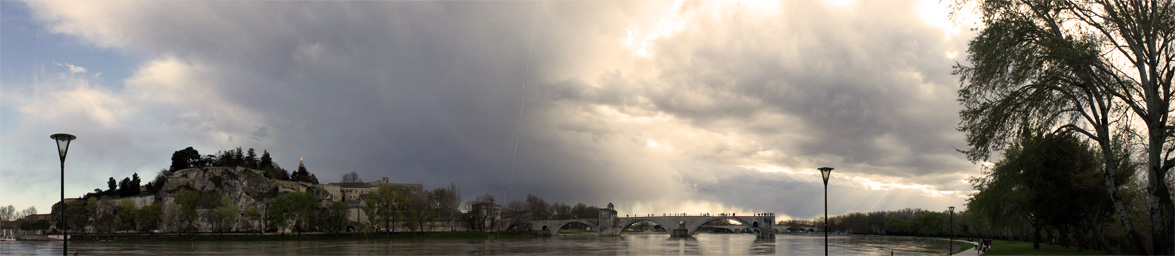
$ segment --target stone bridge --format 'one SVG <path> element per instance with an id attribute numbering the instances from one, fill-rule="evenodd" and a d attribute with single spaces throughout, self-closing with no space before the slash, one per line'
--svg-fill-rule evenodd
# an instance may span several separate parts
<path id="1" fill-rule="evenodd" d="M 756 214 L 752 216 L 733 216 L 729 215 L 719 216 L 657 216 L 635 217 L 617 217 L 616 212 L 610 203 L 608 208 L 600 210 L 599 218 L 595 219 L 538 220 L 529 222 L 530 231 L 545 235 L 554 235 L 571 223 L 578 223 L 586 225 L 602 236 L 619 236 L 623 230 L 636 223 L 646 221 L 659 225 L 673 237 L 692 237 L 703 225 L 713 222 L 723 220 L 732 220 L 742 223 L 743 230 L 748 230 L 760 238 L 774 238 L 776 232 L 774 228 L 775 218 L 773 214 Z M 733 230 L 732 226 L 722 225 L 721 227 Z"/>

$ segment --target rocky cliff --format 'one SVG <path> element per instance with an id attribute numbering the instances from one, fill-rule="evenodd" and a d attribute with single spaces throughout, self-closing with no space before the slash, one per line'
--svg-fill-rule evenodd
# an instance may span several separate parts
<path id="1" fill-rule="evenodd" d="M 178 207 L 175 203 L 175 197 L 184 190 L 193 190 L 201 193 L 203 201 L 214 200 L 209 203 L 217 203 L 221 196 L 228 197 L 243 212 L 253 206 L 264 207 L 278 192 L 278 182 L 265 177 L 262 171 L 238 167 L 206 167 L 204 168 L 190 168 L 173 172 L 156 196 L 156 202 L 164 204 L 165 214 L 164 219 L 172 216 Z M 194 224 L 200 231 L 207 232 L 211 230 L 210 218 L 214 205 L 202 204 L 197 210 L 200 216 Z M 164 225 L 164 229 L 170 231 L 176 231 L 180 228 L 165 220 L 164 223 L 173 225 Z"/>

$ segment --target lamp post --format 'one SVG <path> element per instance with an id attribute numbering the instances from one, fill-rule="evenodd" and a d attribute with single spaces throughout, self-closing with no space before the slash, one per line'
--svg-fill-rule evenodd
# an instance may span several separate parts
<path id="1" fill-rule="evenodd" d="M 66 222 L 65 214 L 66 209 L 64 199 L 64 164 L 69 146 L 72 140 L 76 139 L 76 136 L 63 133 L 50 135 L 56 142 L 59 153 L 61 172 L 61 198 L 59 211 L 61 216 L 61 222 L 64 227 L 60 228 L 63 232 L 63 255 L 68 255 L 68 225 Z"/>
<path id="2" fill-rule="evenodd" d="M 949 255 L 954 252 L 953 251 L 953 240 L 954 236 L 953 227 L 953 212 L 955 208 L 954 206 L 949 206 L 948 208 L 950 212 L 950 224 L 949 222 L 950 228 L 950 232 L 951 232 L 949 248 L 948 255 Z"/>
<path id="3" fill-rule="evenodd" d="M 821 173 L 823 179 L 824 187 L 824 210 L 825 214 L 824 219 L 825 243 L 825 255 L 828 256 L 828 238 L 829 228 L 827 214 L 827 186 L 829 177 L 831 172 L 834 168 L 828 167 L 822 167 L 818 169 Z"/>

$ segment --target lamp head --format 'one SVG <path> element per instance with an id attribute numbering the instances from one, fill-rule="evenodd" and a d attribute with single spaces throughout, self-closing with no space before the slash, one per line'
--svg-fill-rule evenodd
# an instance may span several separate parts
<path id="1" fill-rule="evenodd" d="M 948 209 L 952 212 L 954 211 L 955 207 L 953 206 L 949 206 Z"/>
<path id="2" fill-rule="evenodd" d="M 831 171 L 835 168 L 829 167 L 821 167 L 817 169 L 821 172 L 824 184 L 827 185 L 830 175 Z"/>
<path id="3" fill-rule="evenodd" d="M 61 133 L 51 135 L 51 138 L 55 140 L 57 144 L 59 152 L 59 157 L 63 162 L 66 157 L 70 142 L 77 137 L 69 134 Z"/>

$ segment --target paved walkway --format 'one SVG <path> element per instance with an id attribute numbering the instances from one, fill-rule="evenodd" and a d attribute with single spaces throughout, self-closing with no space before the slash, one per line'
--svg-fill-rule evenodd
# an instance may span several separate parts
<path id="1" fill-rule="evenodd" d="M 952 255 L 966 256 L 973 255 L 982 255 L 976 250 L 978 243 L 978 242 L 969 241 L 961 240 L 955 240 L 958 241 L 967 242 L 976 245 L 966 250 L 953 254 Z M 945 240 L 949 240 L 947 239 L 942 239 Z"/>

